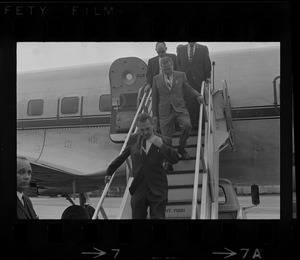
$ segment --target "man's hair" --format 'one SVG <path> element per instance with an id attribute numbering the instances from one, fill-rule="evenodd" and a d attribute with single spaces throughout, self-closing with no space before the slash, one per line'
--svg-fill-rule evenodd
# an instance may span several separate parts
<path id="1" fill-rule="evenodd" d="M 185 45 L 179 44 L 181 45 L 178 45 L 176 49 L 177 51 Z"/>
<path id="2" fill-rule="evenodd" d="M 140 113 L 137 118 L 137 124 L 140 123 L 142 123 L 146 121 L 147 120 L 148 120 L 152 123 L 150 124 L 153 124 L 153 121 L 151 115 L 147 113 Z"/>
<path id="3" fill-rule="evenodd" d="M 172 58 L 171 58 L 167 56 L 166 56 L 162 58 L 161 61 L 161 65 L 162 67 L 168 64 L 168 63 L 172 63 L 170 64 L 173 65 L 173 61 Z"/>
<path id="4" fill-rule="evenodd" d="M 155 47 L 157 48 L 158 44 L 163 44 L 164 46 L 165 47 L 166 47 L 166 43 L 164 42 L 157 42 Z"/>

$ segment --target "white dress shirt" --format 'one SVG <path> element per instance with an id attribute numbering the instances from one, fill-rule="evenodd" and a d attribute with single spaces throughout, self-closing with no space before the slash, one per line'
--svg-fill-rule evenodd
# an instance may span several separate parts
<path id="1" fill-rule="evenodd" d="M 187 49 L 188 58 L 190 61 L 190 51 L 191 47 L 190 44 L 188 44 Z M 195 54 L 196 42 L 193 47 L 193 54 Z"/>
<path id="2" fill-rule="evenodd" d="M 147 154 L 152 144 L 151 142 L 150 144 L 150 140 L 146 139 L 146 154 Z"/>
<path id="3" fill-rule="evenodd" d="M 162 72 L 161 63 L 162 58 L 160 56 L 159 59 L 159 74 L 163 73 Z"/>
<path id="4" fill-rule="evenodd" d="M 168 80 L 168 78 L 164 73 L 164 79 L 167 85 L 168 82 L 170 85 L 170 90 L 172 87 L 173 79 L 173 75 L 172 73 L 170 77 L 169 78 Z"/>
<path id="5" fill-rule="evenodd" d="M 19 192 L 18 190 L 17 192 L 17 196 L 19 200 L 20 200 L 23 205 L 24 205 L 24 202 L 22 198 L 23 197 L 23 193 Z"/>
<path id="6" fill-rule="evenodd" d="M 149 141 L 147 138 L 146 141 L 146 148 L 144 149 L 142 144 L 141 151 L 141 153 L 143 149 L 146 155 L 147 154 L 152 144 L 150 141 L 150 138 Z M 142 141 L 143 143 L 143 140 Z"/>

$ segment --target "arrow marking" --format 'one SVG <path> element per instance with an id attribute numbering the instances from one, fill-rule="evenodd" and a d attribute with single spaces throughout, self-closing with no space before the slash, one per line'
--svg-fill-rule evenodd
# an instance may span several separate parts
<path id="1" fill-rule="evenodd" d="M 97 256 L 92 257 L 95 258 L 102 256 L 106 254 L 107 253 L 97 248 L 93 247 L 93 249 L 97 250 L 99 252 L 82 252 L 82 254 L 96 254 Z"/>
<path id="2" fill-rule="evenodd" d="M 224 247 L 224 249 L 228 251 L 229 252 L 213 252 L 213 254 L 229 254 L 223 258 L 226 258 L 231 257 L 237 254 L 237 253 L 229 249 Z"/>

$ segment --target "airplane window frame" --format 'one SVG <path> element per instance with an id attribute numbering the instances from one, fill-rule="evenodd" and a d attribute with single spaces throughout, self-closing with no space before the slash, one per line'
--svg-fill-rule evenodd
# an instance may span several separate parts
<path id="1" fill-rule="evenodd" d="M 221 186 L 219 186 L 219 196 L 218 197 L 220 198 L 224 198 L 224 202 L 223 199 L 221 202 L 219 199 L 218 203 L 219 205 L 223 205 L 226 204 L 227 200 L 226 194 L 224 188 Z M 222 195 L 220 197 L 220 191 L 222 191 Z"/>
<path id="2" fill-rule="evenodd" d="M 78 96 L 70 96 L 66 97 L 63 97 L 61 101 L 60 107 L 60 111 L 62 115 L 73 114 L 78 114 L 79 110 L 80 102 L 80 100 Z M 77 111 L 75 112 L 71 111 L 73 112 L 65 112 L 64 109 L 64 100 L 66 100 L 67 99 L 77 99 L 77 106 L 73 106 L 77 108 Z"/>
<path id="3" fill-rule="evenodd" d="M 112 108 L 111 101 L 111 94 L 104 94 L 100 96 L 99 99 L 99 111 L 102 112 L 111 112 L 111 106 Z M 108 99 L 102 100 L 102 98 L 105 98 L 108 97 Z M 109 100 L 109 103 L 110 104 L 107 104 L 106 105 L 107 100 Z M 107 108 L 108 106 L 109 105 L 109 111 Z M 104 102 L 105 106 L 102 105 Z"/>
<path id="4" fill-rule="evenodd" d="M 30 116 L 38 116 L 43 115 L 44 101 L 43 99 L 32 99 L 28 101 L 27 106 L 27 115 Z M 35 110 L 36 110 L 36 107 L 34 107 L 34 110 L 31 106 L 31 105 L 33 102 L 37 102 L 38 101 L 42 101 L 41 109 L 41 113 L 32 113 Z M 30 113 L 28 112 L 32 112 Z"/>

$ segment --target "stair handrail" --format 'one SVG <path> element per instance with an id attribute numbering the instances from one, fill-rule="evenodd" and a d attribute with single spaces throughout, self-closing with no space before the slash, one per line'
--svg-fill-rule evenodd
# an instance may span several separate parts
<path id="1" fill-rule="evenodd" d="M 226 104 L 225 111 L 225 115 L 227 127 L 227 129 L 229 133 L 229 139 L 232 150 L 235 150 L 234 140 L 233 127 L 232 121 L 231 106 L 230 97 L 228 93 L 228 88 L 227 81 L 225 80 L 222 81 L 223 91 L 223 96 L 225 100 L 225 106 Z"/>
<path id="2" fill-rule="evenodd" d="M 280 75 L 278 76 L 276 76 L 273 80 L 272 82 L 273 84 L 274 100 L 274 106 L 276 111 L 278 111 L 278 107 L 277 96 L 277 87 L 276 89 L 277 84 L 277 80 L 280 79 Z M 280 84 L 279 86 L 279 92 L 280 90 Z"/>
<path id="3" fill-rule="evenodd" d="M 126 137 L 122 147 L 120 151 L 119 155 L 123 152 L 126 147 L 131 134 L 132 132 L 133 134 L 133 130 L 136 125 L 137 116 L 139 115 L 142 110 L 142 109 L 146 103 L 147 102 L 148 102 L 152 93 L 152 89 L 151 88 L 148 92 L 144 92 L 142 99 L 138 107 L 137 111 L 135 115 L 132 123 Z M 95 210 L 94 215 L 93 213 L 92 219 L 97 219 L 100 209 L 102 209 L 101 211 L 105 212 L 102 206 L 103 203 L 114 177 L 116 172 L 114 172 L 109 181 L 110 182 L 107 182 L 100 198 Z M 136 132 L 136 127 L 135 130 Z"/>
<path id="4" fill-rule="evenodd" d="M 211 201 L 215 203 L 216 197 L 216 196 L 214 192 L 214 187 L 216 182 L 215 177 L 215 172 L 214 165 L 215 167 L 214 156 L 214 139 L 213 137 L 215 129 L 215 120 L 214 105 L 212 95 L 213 94 L 210 84 L 208 87 L 209 98 L 208 105 L 209 110 L 208 115 L 208 126 L 206 134 L 207 136 L 207 146 L 206 148 L 208 155 L 206 158 L 207 172 L 207 173 L 209 177 L 209 181 Z"/>
<path id="5" fill-rule="evenodd" d="M 197 203 L 198 192 L 199 174 L 200 165 L 201 153 L 202 146 L 201 144 L 202 134 L 202 130 L 203 114 L 206 113 L 204 104 L 202 102 L 200 105 L 199 111 L 200 109 L 199 115 L 198 134 L 197 143 L 196 158 L 195 167 L 194 184 L 193 189 L 192 208 L 191 219 L 196 219 Z M 206 86 L 205 82 L 202 83 L 201 95 L 204 97 L 204 90 Z M 203 165 L 204 169 L 205 168 L 207 166 Z M 209 96 L 210 98 L 210 94 L 209 92 Z"/>

